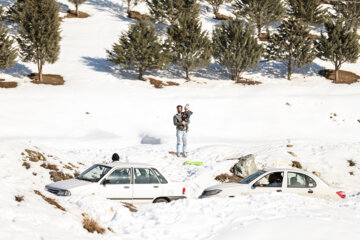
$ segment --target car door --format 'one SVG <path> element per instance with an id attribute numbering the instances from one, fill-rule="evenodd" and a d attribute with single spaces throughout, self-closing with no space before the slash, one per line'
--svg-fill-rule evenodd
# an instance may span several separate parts
<path id="1" fill-rule="evenodd" d="M 309 176 L 305 174 L 301 173 L 288 171 L 287 174 L 287 180 L 285 192 L 290 193 L 295 193 L 305 195 L 316 195 L 317 193 L 317 185 L 315 180 Z"/>
<path id="2" fill-rule="evenodd" d="M 272 172 L 265 174 L 267 175 L 262 176 L 255 180 L 251 187 L 250 193 L 255 193 L 276 192 L 281 192 L 283 191 L 284 183 L 284 171 L 275 171 L 277 172 Z"/>
<path id="3" fill-rule="evenodd" d="M 158 179 L 154 173 L 150 168 L 134 168 L 134 173 L 133 196 L 133 202 L 136 203 L 150 203 L 157 197 L 162 196 L 162 187 Z"/>
<path id="4" fill-rule="evenodd" d="M 126 202 L 132 203 L 133 194 L 132 173 L 131 168 L 118 168 L 114 170 L 100 183 L 100 195 L 112 200 L 118 200 Z"/>

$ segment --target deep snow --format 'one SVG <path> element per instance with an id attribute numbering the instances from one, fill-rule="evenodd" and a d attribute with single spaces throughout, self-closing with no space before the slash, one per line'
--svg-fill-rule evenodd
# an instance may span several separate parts
<path id="1" fill-rule="evenodd" d="M 61 25 L 62 34 L 60 61 L 53 65 L 45 65 L 45 72 L 63 75 L 66 81 L 64 86 L 33 85 L 25 75 L 37 69 L 33 64 L 21 63 L 1 74 L 1 78 L 19 82 L 17 89 L 0 89 L 0 178 L 2 189 L 0 196 L 0 227 L 1 239 L 100 239 L 239 239 L 305 239 L 357 239 L 359 235 L 360 211 L 360 177 L 360 122 L 360 85 L 335 85 L 317 74 L 318 69 L 332 68 L 330 63 L 317 60 L 310 66 L 297 71 L 290 82 L 285 79 L 285 68 L 280 62 L 260 63 L 258 68 L 247 71 L 244 76 L 264 83 L 257 86 L 235 85 L 222 68 L 215 64 L 192 74 L 194 81 L 187 83 L 183 80 L 181 71 L 172 65 L 168 71 L 147 72 L 146 76 L 179 82 L 181 86 L 155 89 L 148 83 L 136 80 L 137 74 L 129 69 L 121 69 L 106 61 L 106 51 L 118 39 L 118 35 L 133 22 L 126 17 L 126 4 L 116 0 L 89 0 L 79 8 L 92 16 L 86 19 L 64 19 Z M 153 163 L 167 178 L 186 182 L 188 199 L 167 204 L 138 206 L 139 212 L 131 213 L 119 203 L 96 197 L 60 198 L 44 192 L 44 185 L 50 182 L 48 171 L 40 167 L 40 163 L 32 163 L 28 171 L 22 165 L 22 152 L 28 148 L 45 153 L 49 162 L 63 168 L 64 172 L 74 173 L 62 167 L 71 162 L 81 171 L 98 162 L 109 161 L 113 152 L 118 152 L 123 161 Z M 259 167 L 289 166 L 292 160 L 300 161 L 306 170 L 319 172 L 328 183 L 343 187 L 350 197 L 343 201 L 328 201 L 293 195 L 269 194 L 228 199 L 196 199 L 204 188 L 217 183 L 214 179 L 216 175 L 227 172 L 235 162 L 224 159 L 254 153 Z M 193 112 L 189 135 L 189 160 L 205 162 L 203 167 L 182 165 L 184 161 L 166 153 L 175 149 L 175 130 L 172 120 L 176 105 L 189 103 Z M 82 228 L 81 212 L 86 212 L 104 227 L 111 227 L 115 232 L 108 231 L 102 236 L 91 234 Z M 54 198 L 68 210 L 64 213 L 43 201 L 33 190 L 39 190 L 46 195 Z M 201 16 L 204 29 L 210 31 L 216 22 L 204 7 Z M 343 69 L 360 74 L 360 61 L 355 64 L 345 64 Z M 145 136 L 157 138 L 161 144 L 151 145 L 141 143 Z M 72 6 L 66 0 L 61 0 L 63 14 Z M 14 195 L 24 195 L 24 201 L 19 203 L 14 200 Z M 135 10 L 145 12 L 145 6 L 142 2 Z M 349 168 L 349 159 L 357 164 Z M 229 10 L 224 6 L 220 11 L 225 13 Z M 298 157 L 291 156 L 288 151 L 294 152 Z M 287 144 L 295 145 L 288 149 Z"/>

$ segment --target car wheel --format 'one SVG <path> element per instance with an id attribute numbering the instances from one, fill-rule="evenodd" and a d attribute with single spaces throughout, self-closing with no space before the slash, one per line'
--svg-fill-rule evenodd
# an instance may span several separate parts
<path id="1" fill-rule="evenodd" d="M 158 198 L 154 200 L 153 203 L 168 203 L 169 201 L 165 198 Z"/>

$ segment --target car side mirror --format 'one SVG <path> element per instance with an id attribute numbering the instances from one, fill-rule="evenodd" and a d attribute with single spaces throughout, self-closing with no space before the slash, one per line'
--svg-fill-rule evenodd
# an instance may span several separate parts
<path id="1" fill-rule="evenodd" d="M 110 180 L 106 179 L 102 181 L 102 185 L 105 185 L 110 183 Z"/>

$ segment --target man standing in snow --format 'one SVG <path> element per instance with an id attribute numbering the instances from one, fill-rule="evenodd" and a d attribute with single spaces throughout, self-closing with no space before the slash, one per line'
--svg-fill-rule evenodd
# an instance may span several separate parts
<path id="1" fill-rule="evenodd" d="M 182 151 L 183 149 L 183 156 L 186 157 L 187 139 L 186 133 L 187 134 L 186 130 L 187 126 L 187 122 L 183 120 L 183 115 L 182 111 L 183 107 L 180 105 L 178 105 L 177 108 L 177 114 L 175 114 L 173 118 L 173 122 L 176 127 L 177 144 L 176 155 L 178 157 L 180 157 L 180 150 L 181 140 L 183 145 Z"/>

